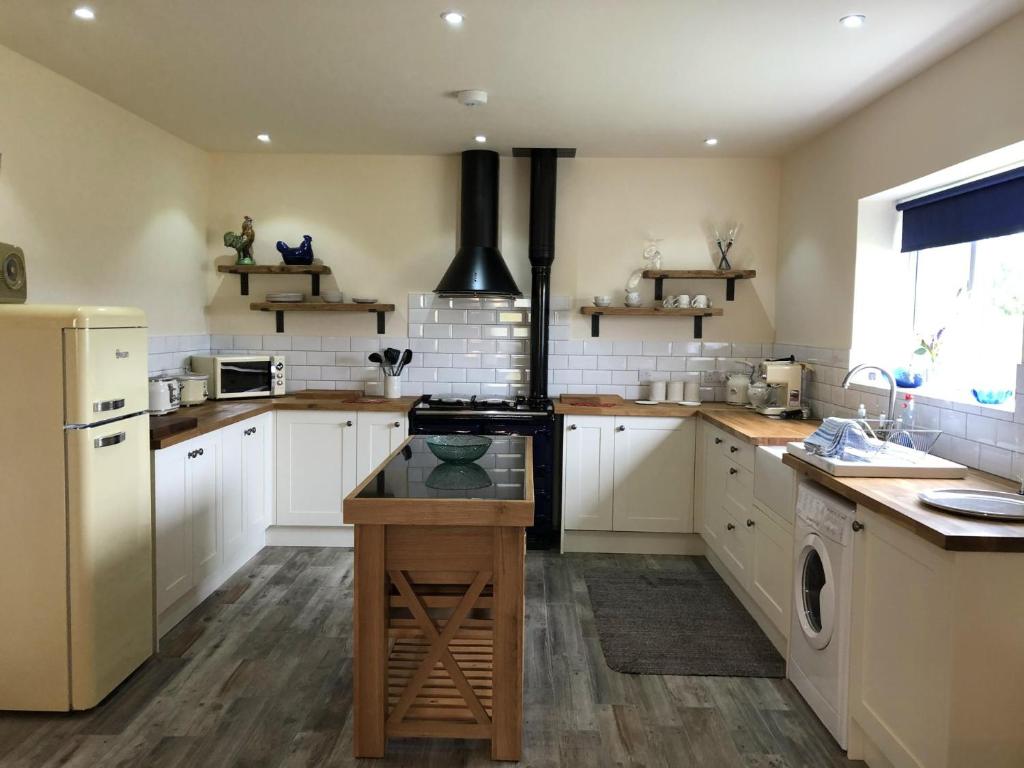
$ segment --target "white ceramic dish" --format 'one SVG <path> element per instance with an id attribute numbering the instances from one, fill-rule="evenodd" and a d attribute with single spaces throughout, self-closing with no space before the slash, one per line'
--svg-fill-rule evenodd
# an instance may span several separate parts
<path id="1" fill-rule="evenodd" d="M 343 303 L 343 295 L 341 292 L 331 291 L 321 291 L 321 297 L 325 303 Z"/>
<path id="2" fill-rule="evenodd" d="M 701 401 L 678 401 L 675 403 L 682 406 L 697 407 L 701 405 Z"/>
<path id="3" fill-rule="evenodd" d="M 372 304 L 377 303 L 377 298 L 359 298 L 353 297 L 352 302 L 359 304 Z"/>
<path id="4" fill-rule="evenodd" d="M 266 301 L 274 303 L 292 303 L 304 301 L 305 297 L 304 293 L 298 292 L 281 292 L 277 293 L 270 293 L 266 294 Z"/>
<path id="5" fill-rule="evenodd" d="M 646 400 L 636 400 L 635 403 L 645 405 L 657 405 L 662 401 Z"/>

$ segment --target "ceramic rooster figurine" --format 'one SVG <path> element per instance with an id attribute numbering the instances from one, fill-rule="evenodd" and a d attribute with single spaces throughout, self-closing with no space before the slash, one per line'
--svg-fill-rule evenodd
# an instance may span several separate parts
<path id="1" fill-rule="evenodd" d="M 312 246 L 312 237 L 308 234 L 303 236 L 303 242 L 298 246 L 293 248 L 288 246 L 284 241 L 278 241 L 276 245 L 277 250 L 281 253 L 283 261 L 289 265 L 309 265 L 313 263 L 314 257 Z"/>
<path id="2" fill-rule="evenodd" d="M 245 216 L 240 234 L 229 231 L 224 234 L 224 245 L 232 248 L 237 252 L 236 265 L 251 265 L 255 264 L 252 252 L 253 243 L 255 236 L 252 217 Z"/>

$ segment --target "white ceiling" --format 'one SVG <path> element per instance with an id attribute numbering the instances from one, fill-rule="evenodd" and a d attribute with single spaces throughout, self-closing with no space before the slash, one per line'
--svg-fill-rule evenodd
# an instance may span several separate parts
<path id="1" fill-rule="evenodd" d="M 73 19 L 76 0 L 4 0 L 0 5 L 0 42 L 196 145 L 212 151 L 240 151 L 443 154 L 469 148 L 476 133 L 487 134 L 490 147 L 507 153 L 513 146 L 574 146 L 588 156 L 775 155 L 881 94 L 1023 8 L 1024 0 L 495 0 L 83 0 L 96 10 L 95 22 Z M 487 88 L 491 103 L 473 110 L 462 106 L 449 94 L 463 88 Z M 851 11 L 868 15 L 861 30 L 845 30 L 837 20 Z M 454 30 L 439 18 L 451 6 L 466 13 L 465 25 Z M 274 138 L 270 146 L 259 145 L 254 135 L 266 131 Z M 702 146 L 709 134 L 722 139 L 716 150 Z"/>

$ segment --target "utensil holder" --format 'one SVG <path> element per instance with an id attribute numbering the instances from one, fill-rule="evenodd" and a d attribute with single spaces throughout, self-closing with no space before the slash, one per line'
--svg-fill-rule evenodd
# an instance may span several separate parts
<path id="1" fill-rule="evenodd" d="M 384 380 L 384 397 L 387 399 L 397 399 L 401 397 L 401 380 L 399 376 L 393 376 L 385 375 Z"/>

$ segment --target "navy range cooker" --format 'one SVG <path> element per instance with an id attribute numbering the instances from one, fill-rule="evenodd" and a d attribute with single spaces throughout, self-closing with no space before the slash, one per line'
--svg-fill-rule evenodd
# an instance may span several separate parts
<path id="1" fill-rule="evenodd" d="M 414 404 L 409 417 L 409 434 L 425 435 L 436 434 L 467 434 L 496 436 L 511 435 L 532 437 L 535 504 L 535 524 L 527 530 L 527 546 L 532 549 L 546 549 L 558 544 L 559 521 L 555 501 L 555 483 L 556 471 L 553 406 L 550 400 L 529 400 L 525 398 L 485 398 L 473 396 L 443 395 L 424 395 Z"/>

